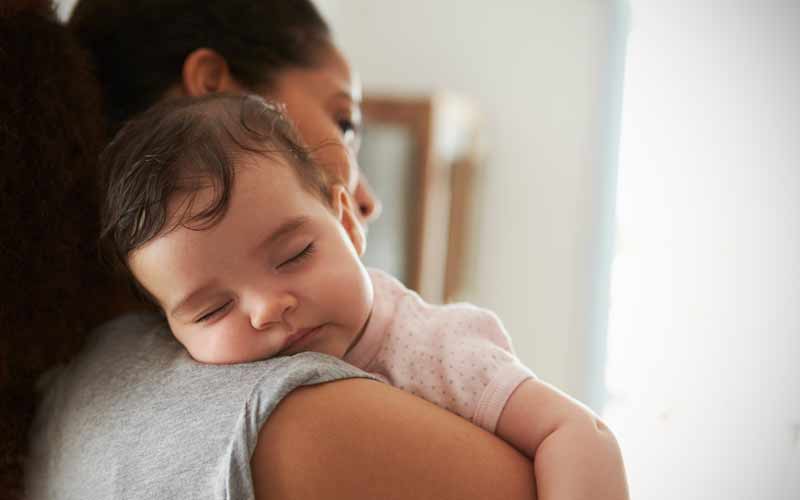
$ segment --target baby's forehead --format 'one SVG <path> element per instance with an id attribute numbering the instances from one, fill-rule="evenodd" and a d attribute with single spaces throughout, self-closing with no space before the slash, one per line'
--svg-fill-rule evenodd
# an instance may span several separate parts
<path id="1" fill-rule="evenodd" d="M 203 172 L 198 174 L 188 171 L 179 176 L 175 189 L 168 198 L 165 206 L 166 218 L 165 230 L 170 231 L 177 227 L 186 226 L 199 230 L 212 228 L 228 211 L 231 204 L 244 196 L 261 196 L 266 184 L 270 184 L 269 189 L 295 194 L 304 193 L 314 196 L 315 200 L 309 199 L 308 203 L 325 203 L 304 180 L 301 172 L 288 153 L 276 150 L 268 152 L 239 152 L 231 156 L 230 177 L 215 173 Z M 281 202 L 275 197 L 263 192 L 264 202 L 267 206 Z"/>
<path id="2" fill-rule="evenodd" d="M 249 186 L 237 182 L 244 172 L 259 169 L 265 179 L 269 179 L 273 173 L 275 178 L 281 177 L 279 170 L 287 169 L 296 173 L 286 154 L 278 150 L 262 152 L 236 151 L 230 151 L 224 166 L 206 165 L 207 161 L 190 158 L 179 164 L 174 186 L 166 200 L 165 206 L 169 221 L 174 223 L 184 219 L 202 218 L 219 209 L 216 205 L 227 206 L 232 199 Z M 286 185 L 285 189 L 292 189 L 295 187 Z"/>

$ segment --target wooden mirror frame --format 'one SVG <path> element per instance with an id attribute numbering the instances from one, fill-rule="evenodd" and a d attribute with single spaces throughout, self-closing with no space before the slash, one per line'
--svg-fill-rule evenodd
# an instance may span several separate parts
<path id="1" fill-rule="evenodd" d="M 449 93 L 441 93 L 430 96 L 406 97 L 368 95 L 363 102 L 364 125 L 367 130 L 374 123 L 401 127 L 406 130 L 414 143 L 409 168 L 414 169 L 416 199 L 409 205 L 414 207 L 414 213 L 408 213 L 406 218 L 410 236 L 405 253 L 407 274 L 406 285 L 419 292 L 424 299 L 434 303 L 446 302 L 457 294 L 462 285 L 474 192 L 474 182 L 481 154 L 479 145 L 478 114 L 475 106 L 469 101 Z"/>

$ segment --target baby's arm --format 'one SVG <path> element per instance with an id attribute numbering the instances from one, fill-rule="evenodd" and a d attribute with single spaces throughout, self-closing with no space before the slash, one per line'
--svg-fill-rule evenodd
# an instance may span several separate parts
<path id="1" fill-rule="evenodd" d="M 496 434 L 517 448 L 533 460 L 539 500 L 582 499 L 628 499 L 627 484 L 620 450 L 614 436 L 602 421 L 586 407 L 550 386 L 536 379 L 527 379 L 513 392 L 501 414 L 496 427 Z"/>

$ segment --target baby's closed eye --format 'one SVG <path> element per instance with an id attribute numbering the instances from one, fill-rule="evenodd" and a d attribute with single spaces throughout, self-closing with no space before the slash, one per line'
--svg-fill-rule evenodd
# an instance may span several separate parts
<path id="1" fill-rule="evenodd" d="M 315 250 L 315 246 L 313 241 L 306 245 L 303 249 L 288 259 L 279 264 L 276 268 L 281 270 L 289 268 L 293 266 L 298 265 L 312 255 Z"/>
<path id="2" fill-rule="evenodd" d="M 226 311 L 233 301 L 230 300 L 220 305 L 213 307 L 211 310 L 201 315 L 201 316 L 194 320 L 194 323 L 205 323 L 209 322 L 216 317 Z"/>

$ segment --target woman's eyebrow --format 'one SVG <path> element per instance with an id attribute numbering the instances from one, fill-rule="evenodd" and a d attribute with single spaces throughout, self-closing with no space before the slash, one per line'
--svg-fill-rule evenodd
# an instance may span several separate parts
<path id="1" fill-rule="evenodd" d="M 346 102 L 348 106 L 357 105 L 361 104 L 359 97 L 355 97 L 349 92 L 345 90 L 341 90 L 329 96 L 329 101 L 334 102 L 338 101 L 342 101 Z"/>
<path id="2" fill-rule="evenodd" d="M 334 97 L 347 100 L 347 101 L 354 102 L 355 100 L 350 92 L 344 91 L 346 90 L 341 90 L 334 95 Z"/>

